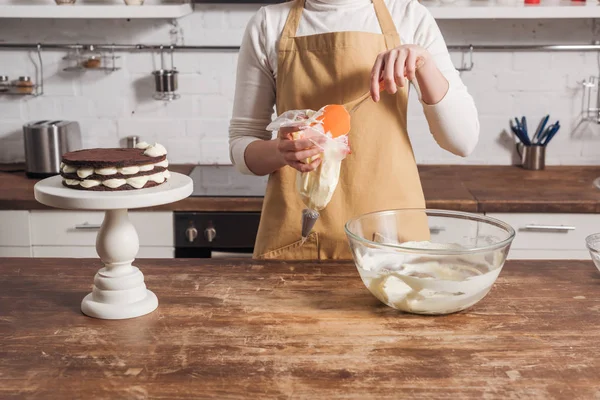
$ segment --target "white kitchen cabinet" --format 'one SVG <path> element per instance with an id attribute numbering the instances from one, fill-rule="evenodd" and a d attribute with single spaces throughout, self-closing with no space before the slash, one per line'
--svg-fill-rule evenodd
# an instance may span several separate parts
<path id="1" fill-rule="evenodd" d="M 0 246 L 0 258 L 5 257 L 31 257 L 31 246 Z"/>
<path id="2" fill-rule="evenodd" d="M 98 258 L 95 247 L 96 238 L 104 217 L 104 213 L 99 211 L 32 211 L 30 216 L 32 252 L 33 257 Z M 128 216 L 136 228 L 140 243 L 140 248 L 137 258 L 174 258 L 173 217 L 172 212 L 139 212 L 131 211 Z"/>
<path id="3" fill-rule="evenodd" d="M 33 246 L 95 246 L 96 237 L 105 213 L 96 211 L 31 211 L 31 222 L 32 242 Z M 173 212 L 129 212 L 129 217 L 136 229 L 139 237 L 140 247 L 155 246 L 174 247 L 173 230 Z"/>
<path id="4" fill-rule="evenodd" d="M 36 257 L 61 258 L 98 258 L 95 246 L 33 246 L 33 256 Z M 160 246 L 151 247 L 149 246 L 141 246 L 136 259 L 145 258 L 174 258 L 174 247 Z"/>
<path id="5" fill-rule="evenodd" d="M 600 232 L 600 214 L 593 214 L 513 213 L 487 213 L 488 216 L 501 220 L 509 224 L 515 229 L 516 233 L 509 255 L 509 259 L 589 259 L 589 254 L 585 246 L 585 237 L 593 233 Z"/>
<path id="6" fill-rule="evenodd" d="M 29 211 L 4 210 L 6 211 L 0 211 L 0 247 L 11 246 L 24 247 L 28 247 L 31 245 L 30 234 Z"/>

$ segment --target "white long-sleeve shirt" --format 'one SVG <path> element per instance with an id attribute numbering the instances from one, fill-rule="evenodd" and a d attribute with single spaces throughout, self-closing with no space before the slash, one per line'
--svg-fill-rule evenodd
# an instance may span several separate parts
<path id="1" fill-rule="evenodd" d="M 244 154 L 248 145 L 255 140 L 272 140 L 272 133 L 266 130 L 266 126 L 271 122 L 276 95 L 277 61 L 278 42 L 293 2 L 262 7 L 248 23 L 239 54 L 233 113 L 229 132 L 230 154 L 231 160 L 238 170 L 246 174 L 253 174 L 246 165 Z M 436 141 L 441 147 L 459 156 L 466 156 L 472 152 L 478 140 L 479 126 L 477 111 L 472 97 L 468 92 L 452 62 L 442 35 L 434 19 L 427 9 L 416 0 L 384 0 L 396 25 L 402 44 L 416 44 L 428 50 L 439 69 L 449 82 L 449 89 L 443 99 L 435 105 L 428 105 L 421 101 L 430 130 Z M 331 32 L 354 31 L 381 33 L 381 29 L 371 0 L 306 0 L 297 35 L 302 36 Z"/>

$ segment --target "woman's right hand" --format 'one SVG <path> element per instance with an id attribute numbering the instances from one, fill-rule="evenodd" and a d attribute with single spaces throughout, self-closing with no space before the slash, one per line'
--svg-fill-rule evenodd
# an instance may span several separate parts
<path id="1" fill-rule="evenodd" d="M 305 163 L 306 159 L 319 155 L 321 153 L 321 149 L 308 139 L 300 139 L 294 140 L 292 136 L 294 132 L 302 131 L 308 127 L 284 127 L 279 130 L 277 150 L 283 163 L 301 172 L 309 172 L 313 171 L 320 165 L 321 161 L 320 157 L 309 163 Z"/>

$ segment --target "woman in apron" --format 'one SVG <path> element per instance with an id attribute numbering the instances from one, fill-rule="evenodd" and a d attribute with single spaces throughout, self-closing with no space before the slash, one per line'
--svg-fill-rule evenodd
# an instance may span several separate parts
<path id="1" fill-rule="evenodd" d="M 444 41 L 434 20 L 425 7 L 414 0 L 296 0 L 292 2 L 263 7 L 248 24 L 239 55 L 234 109 L 230 129 L 230 149 L 232 161 L 242 173 L 258 175 L 270 174 L 254 251 L 255 259 L 348 259 L 352 257 L 344 234 L 344 224 L 352 217 L 374 211 L 403 208 L 425 208 L 425 202 L 415 159 L 406 128 L 409 79 L 419 88 L 420 98 L 430 130 L 440 147 L 460 156 L 468 156 L 478 141 L 479 123 L 475 106 L 451 61 Z M 282 130 L 274 140 L 265 128 L 271 121 L 275 104 L 277 115 L 292 109 L 319 109 L 326 104 L 346 104 L 370 90 L 374 101 L 365 103 L 352 116 L 352 126 L 349 136 L 352 153 L 343 161 L 338 186 L 330 202 L 322 212 L 308 240 L 302 244 L 300 217 L 304 206 L 295 188 L 296 171 L 308 172 L 318 167 L 319 159 L 309 165 L 301 161 L 317 154 L 320 150 L 307 140 L 292 140 L 290 131 Z M 386 93 L 379 93 L 379 80 L 384 82 Z"/>

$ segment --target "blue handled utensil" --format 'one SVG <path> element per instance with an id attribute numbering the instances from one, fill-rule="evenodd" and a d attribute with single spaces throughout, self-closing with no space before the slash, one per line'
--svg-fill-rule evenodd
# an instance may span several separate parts
<path id="1" fill-rule="evenodd" d="M 521 143 L 525 145 L 526 143 L 526 141 L 523 137 L 522 133 L 520 129 L 520 124 L 516 118 L 515 117 L 515 121 L 517 125 L 517 126 L 514 125 L 512 120 L 509 121 L 511 130 L 513 133 Z"/>
<path id="2" fill-rule="evenodd" d="M 521 128 L 523 132 L 525 137 L 527 137 L 527 141 L 531 143 L 529 139 L 528 131 L 527 126 L 527 121 L 525 116 L 523 116 L 521 120 Z"/>
<path id="3" fill-rule="evenodd" d="M 547 146 L 548 144 L 557 133 L 560 129 L 560 125 L 558 121 L 556 123 L 552 125 L 550 129 L 544 139 L 542 146 Z"/>
<path id="4" fill-rule="evenodd" d="M 549 115 L 546 115 L 540 122 L 540 123 L 536 132 L 533 137 L 533 140 L 532 140 L 534 144 L 538 144 L 541 143 L 541 136 L 544 132 L 547 123 L 549 119 Z"/>

